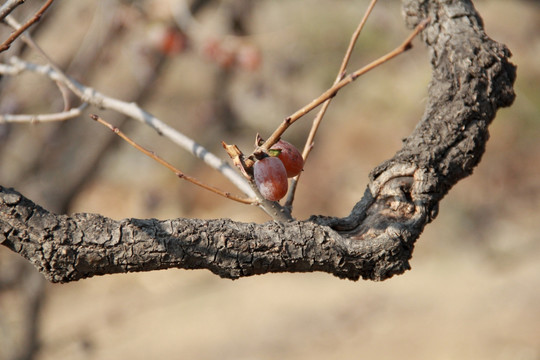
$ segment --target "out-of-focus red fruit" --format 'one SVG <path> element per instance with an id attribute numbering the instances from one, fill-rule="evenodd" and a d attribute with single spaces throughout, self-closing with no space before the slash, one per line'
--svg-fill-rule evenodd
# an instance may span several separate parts
<path id="1" fill-rule="evenodd" d="M 187 37 L 182 32 L 175 28 L 171 27 L 166 29 L 165 28 L 161 42 L 161 49 L 162 53 L 169 56 L 178 54 L 185 50 L 187 46 Z"/>
<path id="2" fill-rule="evenodd" d="M 254 45 L 246 44 L 242 44 L 239 48 L 236 54 L 236 61 L 239 67 L 244 70 L 253 71 L 257 70 L 261 64 L 261 54 L 259 50 Z"/>
<path id="3" fill-rule="evenodd" d="M 228 47 L 224 45 L 222 41 L 215 39 L 209 39 L 205 44 L 203 50 L 204 54 L 212 61 L 218 64 L 221 68 L 225 69 L 229 69 L 234 66 L 236 61 L 234 52 Z"/>
<path id="4" fill-rule="evenodd" d="M 214 60 L 218 55 L 221 51 L 221 47 L 219 42 L 217 39 L 209 38 L 205 43 L 203 47 L 203 51 L 206 56 L 210 59 Z"/>
<path id="5" fill-rule="evenodd" d="M 271 147 L 271 149 L 277 149 L 281 150 L 281 151 L 278 157 L 282 162 L 285 168 L 287 173 L 287 177 L 291 178 L 296 176 L 302 171 L 304 163 L 302 155 L 296 147 L 288 142 L 283 140 L 279 140 L 278 142 Z"/>
<path id="6" fill-rule="evenodd" d="M 231 69 L 235 64 L 235 55 L 231 50 L 227 49 L 224 48 L 216 59 L 215 59 L 219 66 L 223 69 Z"/>
<path id="7" fill-rule="evenodd" d="M 259 191 L 264 198 L 271 201 L 278 201 L 286 195 L 288 188 L 288 182 L 286 170 L 280 159 L 276 157 L 266 157 L 257 161 L 256 161 L 253 167 L 253 172 L 255 183 Z"/>

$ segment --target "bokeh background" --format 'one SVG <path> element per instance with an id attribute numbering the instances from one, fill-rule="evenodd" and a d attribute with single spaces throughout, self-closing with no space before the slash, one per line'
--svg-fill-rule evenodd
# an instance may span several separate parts
<path id="1" fill-rule="evenodd" d="M 260 276 L 233 281 L 223 280 L 206 271 L 175 270 L 98 277 L 70 284 L 48 284 L 32 267 L 5 248 L 0 248 L 0 359 L 347 359 L 540 359 L 540 66 L 540 6 L 538 1 L 479 0 L 474 2 L 484 20 L 487 34 L 510 47 L 518 70 L 515 105 L 499 111 L 492 127 L 484 158 L 472 176 L 457 184 L 441 203 L 438 217 L 417 241 L 410 271 L 381 283 L 343 281 L 326 274 L 281 274 Z M 266 137 L 284 118 L 324 91 L 332 83 L 351 34 L 367 6 L 366 0 L 212 1 L 80 1 L 57 1 L 33 30 L 35 39 L 60 67 L 76 79 L 112 97 L 134 102 L 224 158 L 221 140 L 250 151 L 257 132 Z M 112 136 L 109 131 L 83 116 L 63 123 L 0 125 L 0 185 L 13 187 L 46 208 L 58 213 L 95 212 L 114 218 L 229 217 L 239 221 L 267 222 L 267 215 L 251 207 L 230 202 L 178 180 L 174 175 Z M 362 196 L 370 170 L 394 154 L 422 115 L 430 73 L 428 53 L 417 39 L 412 50 L 358 80 L 339 93 L 327 114 L 299 186 L 294 209 L 294 216 L 302 220 L 313 214 L 345 216 Z M 45 113 L 61 111 L 64 102 L 55 84 L 36 74 L 0 78 L 0 109 L 2 113 Z M 407 36 L 398 1 L 379 1 L 357 45 L 350 68 L 355 69 L 392 49 Z M 117 125 L 144 146 L 149 147 L 187 173 L 233 191 L 227 180 L 142 124 L 94 107 L 87 112 L 96 112 Z M 310 114 L 287 131 L 286 138 L 301 148 L 314 116 Z M 0 55 L 3 62 L 14 54 L 42 64 L 43 58 L 17 41 L 9 51 Z M 22 22 L 41 4 L 27 2 L 13 14 Z M 3 26 L 2 39 L 10 32 Z"/>

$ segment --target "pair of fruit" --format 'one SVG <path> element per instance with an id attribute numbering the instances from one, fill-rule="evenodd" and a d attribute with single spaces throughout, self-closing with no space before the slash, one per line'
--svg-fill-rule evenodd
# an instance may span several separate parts
<path id="1" fill-rule="evenodd" d="M 252 44 L 231 41 L 227 42 L 214 39 L 209 39 L 204 46 L 203 50 L 205 55 L 212 61 L 216 63 L 223 69 L 229 69 L 236 67 L 243 70 L 254 71 L 260 67 L 262 60 L 260 50 Z"/>
<path id="2" fill-rule="evenodd" d="M 253 169 L 253 174 L 256 186 L 263 197 L 268 200 L 273 201 L 278 201 L 286 195 L 288 188 L 288 178 L 294 177 L 302 171 L 303 167 L 303 157 L 296 147 L 284 140 L 280 140 L 272 146 L 270 150 L 279 150 L 278 156 L 267 156 L 255 162 Z"/>

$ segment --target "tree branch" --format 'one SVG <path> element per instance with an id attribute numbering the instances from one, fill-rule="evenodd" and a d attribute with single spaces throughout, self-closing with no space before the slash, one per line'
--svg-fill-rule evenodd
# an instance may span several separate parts
<path id="1" fill-rule="evenodd" d="M 404 271 L 401 267 L 408 254 L 408 250 L 398 243 L 378 240 L 369 246 L 366 242 L 351 241 L 327 227 L 320 226 L 313 222 L 270 222 L 263 224 L 238 223 L 228 219 L 209 220 L 191 219 L 179 219 L 160 221 L 153 219 L 128 219 L 117 221 L 95 214 L 55 215 L 34 204 L 12 189 L 0 188 L 0 206 L 2 217 L 0 224 L 0 243 L 29 260 L 52 282 L 67 282 L 98 275 L 172 268 L 197 269 L 205 268 L 222 277 L 234 279 L 241 277 L 272 272 L 300 272 L 323 271 L 332 273 L 342 278 L 357 279 L 361 277 L 379 279 L 387 277 L 389 269 L 399 272 Z"/>
<path id="2" fill-rule="evenodd" d="M 23 4 L 25 0 L 8 0 L 4 2 L 0 8 L 0 21 L 1 21 L 14 10 L 18 6 Z"/>
<path id="3" fill-rule="evenodd" d="M 395 156 L 372 171 L 365 194 L 347 218 L 314 217 L 302 222 L 251 224 L 222 220 L 177 219 L 164 221 L 128 219 L 116 221 L 94 214 L 53 215 L 12 190 L 0 188 L 0 243 L 29 260 L 52 282 L 67 282 L 97 275 L 170 268 L 207 269 L 222 277 L 234 278 L 271 272 L 301 272 L 324 271 L 342 278 L 383 280 L 408 269 L 414 243 L 424 228 L 437 214 L 439 202 L 455 183 L 469 175 L 481 159 L 488 136 L 488 126 L 500 107 L 509 106 L 514 100 L 513 84 L 516 74 L 515 66 L 509 62 L 510 53 L 505 46 L 494 42 L 484 33 L 482 21 L 470 1 L 426 0 L 403 0 L 405 20 L 413 28 L 429 16 L 433 20 L 421 34 L 430 51 L 433 73 L 426 110 L 420 122 Z"/>
<path id="4" fill-rule="evenodd" d="M 34 15 L 34 16 L 18 29 L 13 32 L 0 46 L 0 52 L 6 51 L 17 38 L 25 31 L 31 26 L 38 21 L 39 21 L 44 12 L 48 9 L 54 0 L 47 0 L 47 1 Z"/>
<path id="5" fill-rule="evenodd" d="M 0 123 L 15 122 L 28 122 L 30 123 L 47 122 L 63 121 L 75 118 L 82 115 L 83 110 L 89 105 L 86 103 L 82 103 L 79 107 L 56 113 L 48 114 L 0 114 Z"/>

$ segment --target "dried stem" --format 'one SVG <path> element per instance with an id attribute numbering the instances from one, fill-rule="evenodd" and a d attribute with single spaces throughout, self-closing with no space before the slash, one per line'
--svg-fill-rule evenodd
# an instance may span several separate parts
<path id="1" fill-rule="evenodd" d="M 360 34 L 377 1 L 378 0 L 372 0 L 369 5 L 362 19 L 352 36 L 336 78 L 334 85 L 341 81 L 345 75 L 347 67 L 353 52 L 355 45 Z M 304 164 L 305 164 L 314 145 L 314 139 L 324 116 L 332 100 L 331 98 L 326 100 L 317 114 L 313 121 L 312 126 L 304 147 L 302 155 L 304 160 Z M 301 173 L 294 177 L 291 182 L 285 206 L 291 210 L 295 194 L 296 189 Z"/>
<path id="2" fill-rule="evenodd" d="M 106 121 L 97 115 L 90 115 L 91 118 L 96 121 L 107 127 L 125 141 L 138 150 L 151 158 L 167 168 L 180 178 L 207 190 L 231 200 L 233 200 L 245 204 L 255 204 L 257 200 L 240 197 L 206 184 L 193 177 L 187 175 L 151 151 L 139 145 L 133 140 L 126 135 L 119 129 Z"/>
<path id="3" fill-rule="evenodd" d="M 48 0 L 35 14 L 32 18 L 13 32 L 0 46 L 0 52 L 7 50 L 16 39 L 25 31 L 31 26 L 38 21 L 39 21 L 44 12 L 48 9 L 54 0 Z"/>

